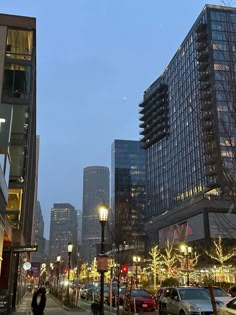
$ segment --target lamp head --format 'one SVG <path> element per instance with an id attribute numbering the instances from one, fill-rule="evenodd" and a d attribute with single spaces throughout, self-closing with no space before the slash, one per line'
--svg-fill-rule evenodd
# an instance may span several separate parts
<path id="1" fill-rule="evenodd" d="M 107 222 L 108 220 L 108 213 L 109 209 L 107 205 L 106 203 L 105 205 L 104 201 L 102 204 L 100 204 L 98 209 L 99 219 L 100 222 Z"/>
<path id="2" fill-rule="evenodd" d="M 73 245 L 70 241 L 68 244 L 67 250 L 68 248 L 68 253 L 72 253 L 73 249 Z"/>
<path id="3" fill-rule="evenodd" d="M 186 245 L 184 244 L 183 243 L 180 247 L 180 251 L 183 253 L 187 252 L 186 251 Z"/>
<path id="4" fill-rule="evenodd" d="M 141 261 L 141 257 L 137 256 L 133 256 L 133 262 L 140 262 Z"/>

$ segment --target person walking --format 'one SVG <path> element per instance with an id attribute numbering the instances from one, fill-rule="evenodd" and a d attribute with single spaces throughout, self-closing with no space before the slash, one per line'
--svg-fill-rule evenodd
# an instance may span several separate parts
<path id="1" fill-rule="evenodd" d="M 44 314 L 44 310 L 46 305 L 46 289 L 44 287 L 40 287 L 33 295 L 33 296 L 31 304 L 32 311 L 34 315 L 42 315 Z"/>

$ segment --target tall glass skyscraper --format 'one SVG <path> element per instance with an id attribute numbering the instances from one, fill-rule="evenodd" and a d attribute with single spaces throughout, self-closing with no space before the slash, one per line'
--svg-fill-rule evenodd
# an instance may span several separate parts
<path id="1" fill-rule="evenodd" d="M 138 141 L 126 140 L 115 140 L 112 145 L 111 185 L 112 217 L 113 244 L 120 245 L 125 242 L 128 245 L 133 245 L 136 247 L 143 247 L 144 243 L 144 218 L 145 196 L 145 151 L 142 144 Z"/>
<path id="2" fill-rule="evenodd" d="M 147 175 L 146 232 L 152 231 L 151 239 L 163 242 L 168 238 L 177 243 L 184 240 L 190 241 L 213 238 L 221 235 L 226 238 L 236 238 L 235 228 L 236 220 L 234 213 L 225 215 L 231 205 L 232 188 L 235 184 L 235 173 L 236 109 L 236 92 L 235 87 L 236 79 L 236 46 L 235 42 L 236 30 L 236 8 L 206 5 L 162 75 L 145 91 L 143 100 L 140 106 L 142 137 L 147 153 Z"/>
<path id="3" fill-rule="evenodd" d="M 109 199 L 109 168 L 104 166 L 90 166 L 85 168 L 84 167 L 83 184 L 83 203 L 82 226 L 82 240 L 81 255 L 82 259 L 86 261 L 91 263 L 96 256 L 100 253 L 101 233 L 101 228 L 98 216 L 98 207 L 103 201 L 108 205 L 110 204 Z M 105 227 L 107 231 L 108 223 Z"/>
<path id="4" fill-rule="evenodd" d="M 50 249 L 49 254 L 51 262 L 56 261 L 57 256 L 60 255 L 66 267 L 68 264 L 68 253 L 67 251 L 69 241 L 74 245 L 71 260 L 73 268 L 76 262 L 76 254 L 78 245 L 77 238 L 77 213 L 74 206 L 68 203 L 55 203 L 51 209 L 50 232 Z"/>

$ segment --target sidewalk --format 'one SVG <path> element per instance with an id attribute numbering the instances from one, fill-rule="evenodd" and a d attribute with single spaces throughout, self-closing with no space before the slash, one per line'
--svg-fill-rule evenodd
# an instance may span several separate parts
<path id="1" fill-rule="evenodd" d="M 46 313 L 49 314 L 52 312 L 55 314 L 55 307 L 57 304 L 59 313 L 57 314 L 61 313 L 66 314 L 62 312 L 64 311 L 63 310 L 67 312 L 68 311 L 71 315 L 75 314 L 86 315 L 91 314 L 90 304 L 89 306 L 85 308 L 84 305 L 78 308 L 69 308 L 64 305 L 62 305 L 61 301 L 60 301 L 53 296 L 54 295 L 47 294 Z M 21 304 L 17 305 L 16 310 L 11 312 L 12 315 L 30 315 L 32 314 L 31 309 L 32 293 L 31 292 L 27 292 L 23 298 Z M 105 305 L 104 310 L 105 315 L 107 315 L 116 314 L 116 310 L 112 310 L 112 313 Z"/>
<path id="2" fill-rule="evenodd" d="M 21 303 L 18 306 L 17 304 L 16 310 L 11 313 L 11 314 L 16 315 L 27 315 L 31 314 L 31 306 L 32 294 L 31 292 L 27 292 L 23 298 Z"/>
<path id="3" fill-rule="evenodd" d="M 21 303 L 18 305 L 17 306 L 15 311 L 12 311 L 11 315 L 31 315 L 32 313 L 31 308 L 32 294 L 31 292 L 27 292 L 23 298 Z M 89 312 L 82 308 L 75 308 L 71 309 L 66 307 L 67 306 L 61 305 L 63 304 L 52 295 L 48 294 L 46 295 L 47 299 L 46 307 L 47 313 L 50 313 L 50 306 L 57 304 L 60 309 L 60 307 L 66 311 L 68 311 L 72 314 L 74 312 L 78 313 L 78 312 L 82 315 L 83 312 L 85 314 Z"/>

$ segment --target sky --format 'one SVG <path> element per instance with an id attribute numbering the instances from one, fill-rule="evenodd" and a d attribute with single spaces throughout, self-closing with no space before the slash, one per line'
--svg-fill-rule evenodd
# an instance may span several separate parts
<path id="1" fill-rule="evenodd" d="M 224 1 L 180 0 L 72 0 L 0 0 L 0 9 L 1 13 L 35 17 L 37 25 L 37 133 L 40 137 L 38 197 L 42 209 L 45 226 L 45 237 L 49 239 L 50 211 L 54 203 L 70 203 L 78 209 L 82 209 L 83 178 L 83 169 L 88 166 L 98 165 L 111 167 L 111 144 L 115 139 L 132 140 L 139 140 L 139 104 L 142 100 L 144 92 L 166 68 L 206 3 L 220 5 Z M 235 1 L 225 1 L 226 4 L 236 5 Z"/>

